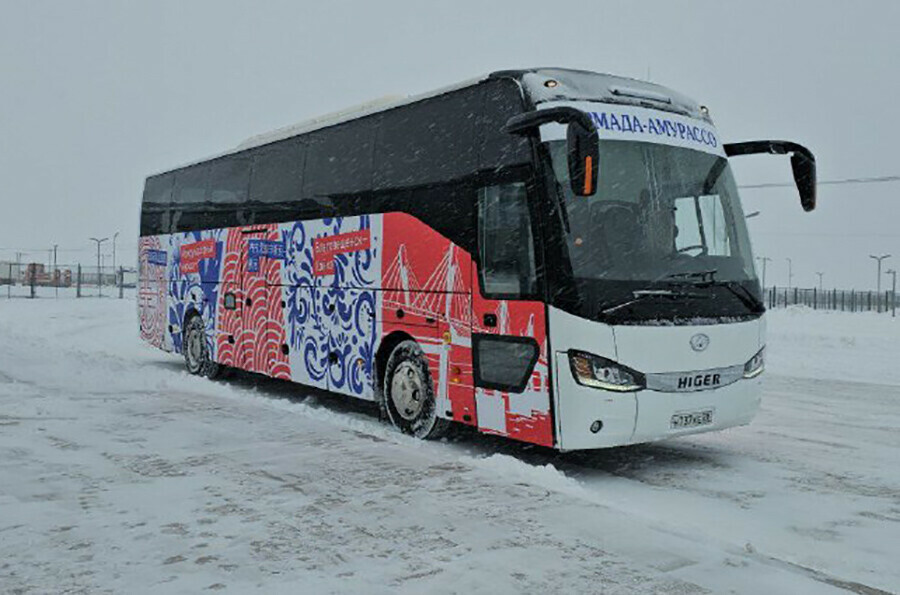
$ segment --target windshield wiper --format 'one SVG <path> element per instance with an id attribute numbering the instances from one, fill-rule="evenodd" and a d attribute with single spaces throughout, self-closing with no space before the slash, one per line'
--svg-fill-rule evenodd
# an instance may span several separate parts
<path id="1" fill-rule="evenodd" d="M 670 274 L 664 279 L 692 278 L 697 278 L 701 280 L 689 284 L 695 287 L 723 287 L 727 289 L 752 311 L 758 312 L 764 309 L 763 302 L 757 298 L 741 284 L 734 281 L 718 281 L 713 278 L 717 270 L 712 270 Z"/>
<path id="2" fill-rule="evenodd" d="M 634 298 L 600 310 L 600 315 L 605 315 L 620 309 L 649 298 L 662 297 L 675 299 L 678 298 L 693 298 L 706 299 L 710 296 L 701 293 L 681 291 L 676 291 L 668 289 L 641 289 L 632 291 Z"/>
<path id="3" fill-rule="evenodd" d="M 757 298 L 742 284 L 732 281 L 714 282 L 714 286 L 722 286 L 729 290 L 734 295 L 746 306 L 752 311 L 761 312 L 765 309 L 762 301 Z"/>
<path id="4" fill-rule="evenodd" d="M 691 272 L 675 273 L 666 275 L 661 279 L 700 279 L 701 283 L 708 277 L 708 282 L 714 282 L 714 276 L 717 272 L 717 269 L 711 269 L 711 270 Z"/>

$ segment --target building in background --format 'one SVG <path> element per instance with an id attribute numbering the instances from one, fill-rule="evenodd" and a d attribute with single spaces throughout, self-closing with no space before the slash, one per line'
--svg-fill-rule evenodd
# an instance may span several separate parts
<path id="1" fill-rule="evenodd" d="M 39 263 L 29 263 L 24 268 L 24 274 L 20 280 L 26 285 L 32 285 L 62 287 L 70 287 L 72 284 L 72 272 L 68 269 L 55 269 L 51 272 L 48 272 L 43 264 Z"/>

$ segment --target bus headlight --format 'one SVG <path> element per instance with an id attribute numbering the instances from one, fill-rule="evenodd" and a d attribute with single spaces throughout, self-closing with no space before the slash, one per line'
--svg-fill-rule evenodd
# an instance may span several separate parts
<path id="1" fill-rule="evenodd" d="M 764 371 L 764 354 L 765 348 L 763 348 L 746 363 L 744 367 L 744 378 L 752 378 L 757 376 Z"/>
<path id="2" fill-rule="evenodd" d="M 645 388 L 645 378 L 642 374 L 606 358 L 579 351 L 570 351 L 568 355 L 571 369 L 575 380 L 582 385 L 611 391 L 622 392 L 638 391 Z"/>

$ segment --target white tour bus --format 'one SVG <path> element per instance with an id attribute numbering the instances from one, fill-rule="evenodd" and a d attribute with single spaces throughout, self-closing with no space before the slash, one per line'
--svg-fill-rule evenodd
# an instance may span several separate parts
<path id="1" fill-rule="evenodd" d="M 380 403 L 387 417 L 401 430 L 425 438 L 439 437 L 454 424 L 562 450 L 588 449 L 644 442 L 749 423 L 759 407 L 765 343 L 764 305 L 730 158 L 753 153 L 789 154 L 803 209 L 815 207 L 815 159 L 805 147 L 781 140 L 723 144 L 706 107 L 659 85 L 597 73 L 560 69 L 528 69 L 496 73 L 426 95 L 310 123 L 257 139 L 219 157 L 147 178 L 142 209 L 140 307 L 142 337 L 159 348 L 183 354 L 190 372 L 211 376 L 230 366 Z"/>

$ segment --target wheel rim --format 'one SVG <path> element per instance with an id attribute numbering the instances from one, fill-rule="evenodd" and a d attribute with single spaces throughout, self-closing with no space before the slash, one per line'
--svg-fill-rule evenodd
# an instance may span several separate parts
<path id="1" fill-rule="evenodd" d="M 391 398 L 398 414 L 406 421 L 411 421 L 417 418 L 421 412 L 425 401 L 425 384 L 418 370 L 409 362 L 402 362 L 394 372 L 391 383 Z"/>
<path id="2" fill-rule="evenodd" d="M 201 364 L 203 351 L 203 339 L 201 333 L 194 330 L 188 335 L 187 355 L 188 353 L 188 362 L 191 368 L 194 369 L 198 368 Z"/>

